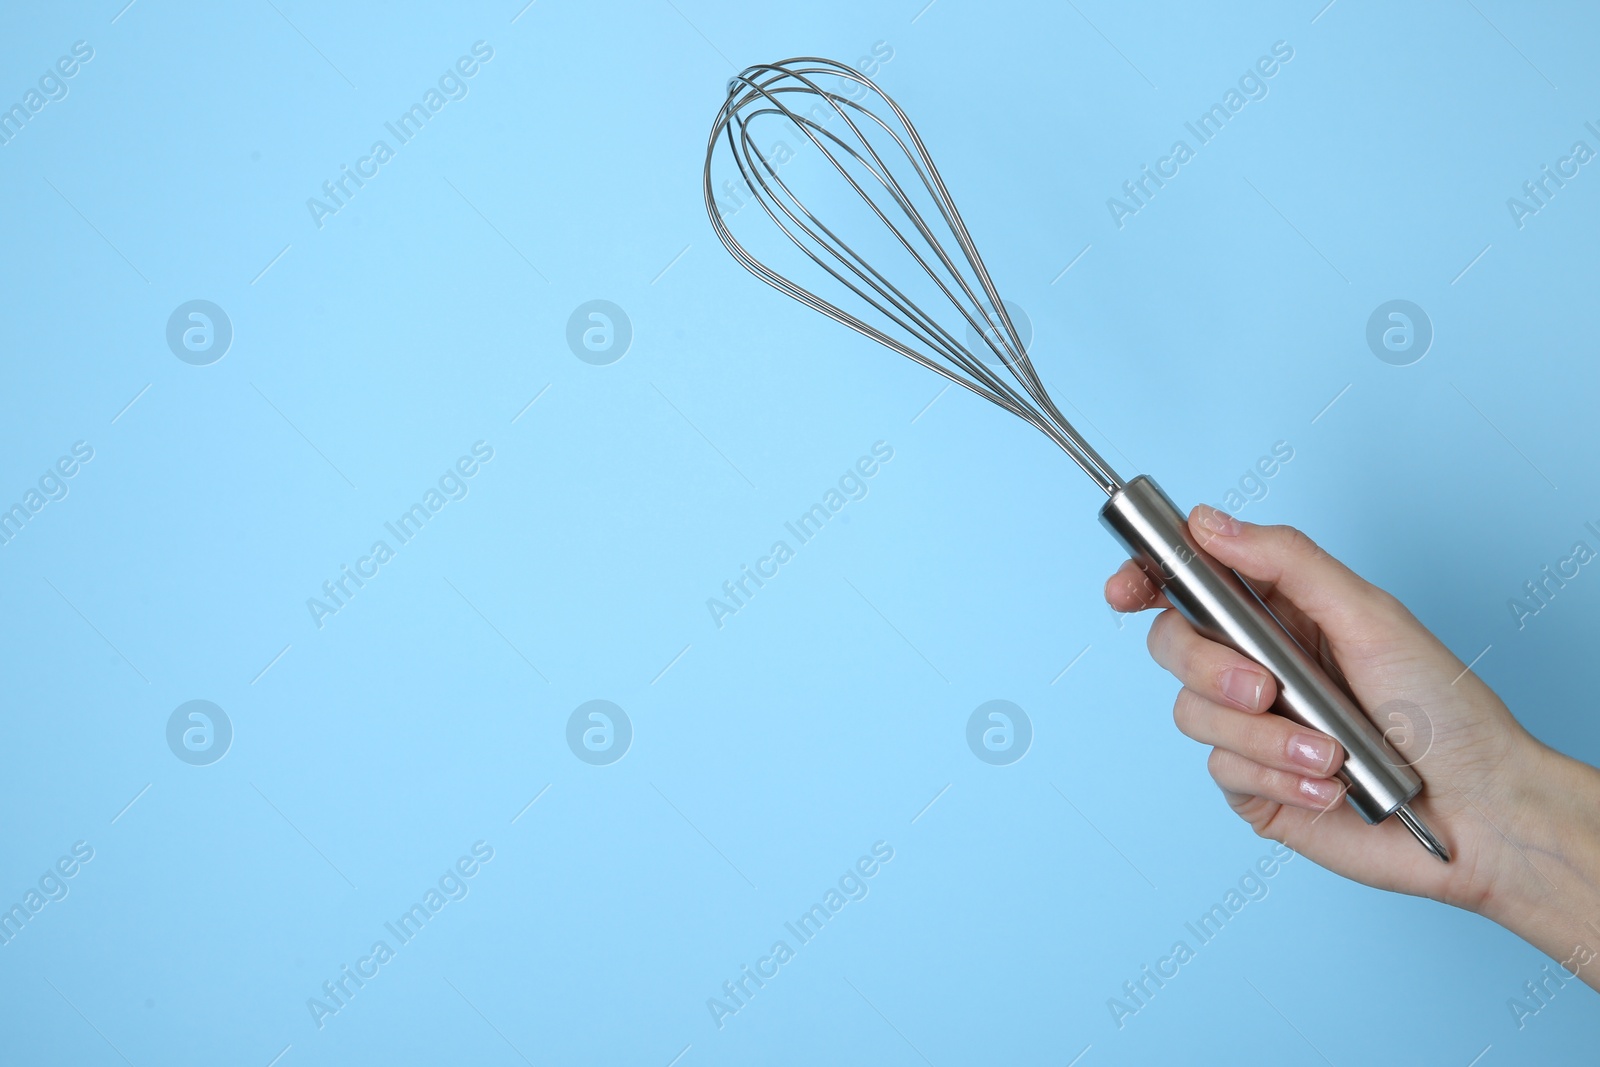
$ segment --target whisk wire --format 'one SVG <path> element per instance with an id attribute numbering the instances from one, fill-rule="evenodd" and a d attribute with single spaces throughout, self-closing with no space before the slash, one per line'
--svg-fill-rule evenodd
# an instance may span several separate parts
<path id="1" fill-rule="evenodd" d="M 740 264 L 772 287 L 1012 412 L 1047 435 L 1109 495 L 1121 488 L 1122 480 L 1073 427 L 1046 392 L 1009 313 L 937 169 L 910 119 L 870 78 L 847 66 L 813 56 L 749 67 L 729 83 L 729 94 L 710 133 L 704 179 L 705 203 L 715 233 Z M 810 141 L 960 314 L 965 323 L 1021 387 L 1021 392 L 968 350 L 949 329 L 907 295 L 810 210 L 753 139 L 752 124 L 763 116 L 782 117 Z M 753 257 L 732 235 L 714 199 L 711 170 L 716 148 L 724 136 L 740 176 L 773 224 L 808 258 L 915 343 L 909 344 L 813 293 Z M 894 145 L 954 239 L 960 260 L 948 251 L 895 172 L 856 120 L 880 130 Z M 843 94 L 825 90 L 811 78 L 828 74 L 858 84 L 877 96 L 893 113 L 906 137 L 877 114 Z M 789 97 L 817 98 L 846 124 L 855 144 L 817 121 L 818 106 L 803 116 L 787 103 Z M 911 233 L 896 223 L 851 170 L 847 160 L 880 186 Z"/>
<path id="2" fill-rule="evenodd" d="M 761 114 L 783 114 L 815 140 L 816 133 L 834 142 L 843 152 L 860 162 L 887 188 L 910 218 L 917 218 L 892 176 L 870 166 L 848 144 L 810 119 L 800 117 L 782 106 L 755 111 L 736 123 L 745 152 L 735 158 L 749 185 L 759 184 L 769 195 L 774 184 L 812 222 L 810 226 L 798 219 L 781 198 L 757 198 L 765 211 L 803 253 L 876 309 L 980 381 L 991 390 L 1004 394 L 1009 404 L 985 393 L 985 397 L 1010 408 L 1024 403 L 1014 390 L 966 352 L 949 332 L 914 303 L 859 254 L 810 212 L 751 139 L 750 122 Z M 793 223 L 829 252 L 858 278 L 878 292 L 901 313 L 916 321 L 914 326 L 882 306 L 877 300 L 841 275 L 792 232 L 772 211 L 774 204 Z M 902 245 L 954 304 L 960 305 L 931 267 L 890 223 L 851 175 L 840 165 L 839 170 L 866 203 L 878 213 L 879 217 L 901 240 Z M 763 166 L 745 167 L 752 154 Z M 965 308 L 960 308 L 971 323 Z M 837 159 L 828 153 L 838 167 Z M 846 100 L 851 107 L 860 107 Z"/>
<path id="3" fill-rule="evenodd" d="M 945 356 L 992 388 L 1001 390 L 1016 403 L 1024 403 L 1011 389 L 970 356 L 938 323 L 909 300 L 882 275 L 808 211 L 804 207 L 751 140 L 750 125 L 761 114 L 781 113 L 802 130 L 825 154 L 862 200 L 877 216 L 918 264 L 1004 363 L 1008 365 L 1021 355 L 1020 341 L 1012 348 L 1012 338 L 1000 331 L 972 292 L 959 268 L 944 252 L 890 169 L 841 104 L 854 109 L 873 122 L 895 141 L 927 190 L 932 194 L 933 188 L 911 151 L 888 124 L 856 103 L 838 95 L 826 92 L 804 76 L 812 70 L 791 71 L 807 88 L 781 88 L 765 94 L 777 106 L 752 112 L 742 120 L 735 118 L 747 158 L 752 150 L 760 158 L 776 185 L 801 208 L 817 227 L 827 233 L 839 249 L 829 248 L 836 258 L 843 260 L 839 248 L 876 279 L 881 291 L 887 289 L 900 299 L 893 300 L 897 308 L 915 317 L 928 328 L 939 334 L 946 343 L 937 346 Z M 818 139 L 818 134 L 827 138 L 867 169 L 891 195 L 902 212 L 936 254 L 949 273 L 984 317 L 984 325 L 980 327 L 968 309 L 950 291 L 945 282 L 885 215 L 882 210 L 840 162 Z M 811 119 L 800 117 L 776 100 L 777 93 L 809 93 L 824 98 L 845 121 L 877 166 L 866 163 L 855 149 Z M 945 204 L 939 202 L 938 207 L 952 228 L 960 224 L 958 219 L 952 222 Z M 814 232 L 800 224 L 814 239 L 827 246 Z M 813 255 L 812 258 L 837 278 L 836 274 Z M 863 275 L 853 264 L 846 263 L 858 277 Z M 996 339 L 1004 344 L 1004 349 L 995 345 Z M 785 213 L 793 220 L 793 214 L 785 209 Z M 795 241 L 808 253 L 802 242 Z"/>
<path id="4" fill-rule="evenodd" d="M 771 184 L 778 187 L 811 222 L 811 226 L 799 220 L 780 198 L 774 198 L 774 203 L 795 225 L 823 246 L 854 275 L 870 286 L 897 310 L 915 321 L 910 323 L 884 307 L 870 294 L 865 292 L 812 252 L 810 246 L 798 239 L 780 219 L 773 218 L 803 253 L 874 307 L 925 344 L 933 348 L 995 392 L 1002 392 L 1011 403 L 1021 405 L 1022 400 L 1006 382 L 996 376 L 961 347 L 952 335 L 912 301 L 849 245 L 817 218 L 782 180 L 750 139 L 749 126 L 741 125 L 741 140 L 746 146 L 747 152 L 753 150 L 771 176 Z M 916 259 L 953 302 L 954 298 L 942 281 L 908 242 L 901 242 L 912 258 Z M 839 146 L 841 151 L 859 160 L 859 153 L 828 131 L 818 131 Z M 757 168 L 754 175 L 757 182 L 770 191 L 767 178 Z M 771 214 L 771 206 L 762 199 L 763 210 Z M 796 120 L 810 129 L 811 120 Z M 883 174 L 873 170 L 874 175 L 883 182 Z M 774 109 L 767 109 L 754 115 L 767 114 Z M 896 192 L 896 197 L 904 204 L 904 198 Z M 971 316 L 963 309 L 963 314 L 971 321 Z M 891 186 L 885 181 L 886 188 Z M 979 327 L 973 322 L 974 329 Z"/>

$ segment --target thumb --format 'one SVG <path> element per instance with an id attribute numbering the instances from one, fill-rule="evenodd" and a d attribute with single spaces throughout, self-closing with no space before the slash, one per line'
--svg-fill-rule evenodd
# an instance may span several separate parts
<path id="1" fill-rule="evenodd" d="M 1291 602 L 1324 632 L 1334 645 L 1355 645 L 1393 637 L 1398 629 L 1418 626 L 1406 608 L 1391 595 L 1361 578 L 1301 531 L 1289 526 L 1261 526 L 1241 521 L 1205 504 L 1192 510 L 1188 524 L 1197 541 L 1218 560 L 1252 581 L 1263 594 L 1275 591 Z"/>

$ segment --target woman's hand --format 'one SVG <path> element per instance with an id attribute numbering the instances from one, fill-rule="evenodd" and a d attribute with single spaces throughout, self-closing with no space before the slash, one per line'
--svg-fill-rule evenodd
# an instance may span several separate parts
<path id="1" fill-rule="evenodd" d="M 1501 700 L 1395 598 L 1360 578 L 1294 528 L 1254 526 L 1202 505 L 1189 518 L 1190 531 L 1206 550 L 1250 581 L 1308 649 L 1319 650 L 1331 676 L 1344 679 L 1364 709 L 1427 784 L 1412 806 L 1453 853 L 1448 865 L 1428 854 L 1396 817 L 1370 827 L 1343 799 L 1343 786 L 1333 776 L 1345 756 L 1333 739 L 1270 712 L 1277 694 L 1273 677 L 1245 656 L 1201 636 L 1132 562 L 1125 563 L 1106 584 L 1106 600 L 1119 611 L 1165 608 L 1150 628 L 1148 645 L 1154 660 L 1184 683 L 1173 708 L 1179 730 L 1212 749 L 1208 768 L 1232 807 L 1262 837 L 1277 840 L 1328 869 L 1374 887 L 1425 896 L 1481 913 L 1506 925 L 1562 961 L 1581 943 L 1597 953 L 1584 978 L 1600 989 L 1600 893 L 1594 889 L 1600 863 L 1600 774 L 1541 745 L 1517 723 Z"/>

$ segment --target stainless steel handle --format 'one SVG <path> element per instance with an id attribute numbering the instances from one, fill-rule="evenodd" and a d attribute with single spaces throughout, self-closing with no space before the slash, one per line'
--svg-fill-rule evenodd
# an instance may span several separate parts
<path id="1" fill-rule="evenodd" d="M 1349 694 L 1322 670 L 1311 650 L 1305 649 L 1236 574 L 1203 550 L 1191 535 L 1184 516 L 1153 480 L 1140 475 L 1114 494 L 1099 512 L 1101 521 L 1175 606 L 1201 633 L 1244 654 L 1268 670 L 1277 681 L 1279 694 L 1274 710 L 1298 723 L 1336 738 L 1347 754 L 1338 776 L 1348 787 L 1347 799 L 1368 823 L 1377 823 L 1398 811 L 1422 790 L 1423 781 L 1386 740 Z M 1433 850 L 1415 816 L 1407 808 L 1401 813 L 1409 828 Z"/>

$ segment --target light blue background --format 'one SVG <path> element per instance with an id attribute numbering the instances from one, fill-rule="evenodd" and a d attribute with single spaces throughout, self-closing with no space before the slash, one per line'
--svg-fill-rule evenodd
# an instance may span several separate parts
<path id="1" fill-rule="evenodd" d="M 1575 982 L 1519 1031 L 1507 1006 L 1544 957 L 1477 917 L 1357 887 L 1297 859 L 1121 1031 L 1105 1006 L 1269 849 L 1230 813 L 1167 712 L 1177 685 L 1146 658 L 1143 619 L 1118 620 L 1099 599 L 1118 552 L 1093 519 L 1099 495 L 1042 436 L 975 399 L 928 375 L 757 284 L 715 244 L 699 198 L 707 128 L 736 67 L 796 54 L 854 59 L 891 46 L 880 80 L 916 119 L 1002 289 L 1029 313 L 1046 384 L 1089 416 L 1114 462 L 1156 476 L 1180 503 L 1216 502 L 1280 439 L 1296 452 L 1244 518 L 1295 523 L 1406 602 L 1479 671 L 1541 739 L 1595 762 L 1599 578 L 1585 574 L 1519 632 L 1505 603 L 1600 518 L 1594 435 L 1593 253 L 1600 180 L 1590 165 L 1519 231 L 1505 202 L 1600 120 L 1594 17 L 1575 4 L 1293 5 L 722 4 L 707 1 L 343 6 L 113 2 L 12 8 L 0 17 L 0 101 L 8 106 L 79 39 L 95 56 L 0 153 L 6 253 L 0 257 L 0 500 L 8 507 L 80 439 L 95 456 L 0 554 L 6 769 L 0 899 L 9 906 L 79 839 L 95 856 L 0 954 L 5 1060 L 75 1064 L 620 1063 L 1211 1063 L 1540 1064 L 1591 1059 L 1600 1002 Z M 1296 50 L 1270 86 L 1120 231 L 1104 203 L 1280 39 Z M 850 506 L 719 631 L 704 604 L 880 439 L 895 454 Z M 895 850 L 869 887 L 720 1031 L 705 1006 L 878 840 Z M 495 458 L 321 630 L 304 604 L 479 440 Z M 315 226 L 305 202 L 481 39 L 495 56 L 337 215 Z M 305 1006 L 479 839 L 495 858 L 321 1030 Z M 1394 368 L 1366 349 L 1367 315 L 1393 297 L 1425 307 L 1437 336 L 1422 362 Z M 1020 763 L 993 768 L 966 749 L 967 715 L 996 697 L 1026 708 L 1036 737 Z M 594 697 L 626 708 L 636 735 L 620 763 L 591 767 L 566 748 L 566 717 Z M 167 316 L 191 298 L 225 307 L 236 337 L 220 363 L 191 367 L 166 348 Z M 236 734 L 221 762 L 194 768 L 166 747 L 167 716 L 192 698 L 223 706 Z M 565 345 L 568 314 L 595 297 L 625 307 L 635 338 L 619 363 L 589 366 Z"/>

